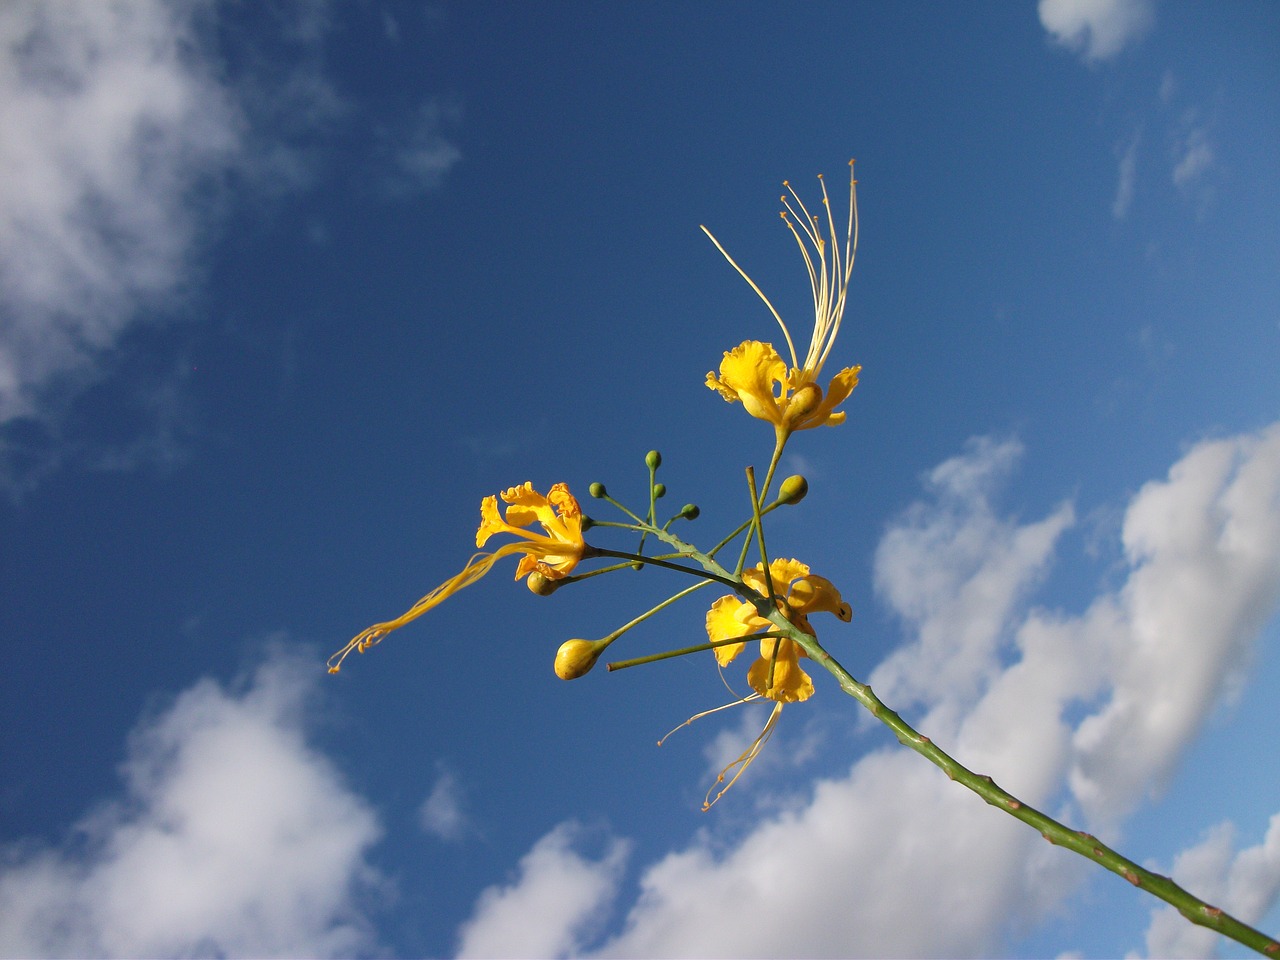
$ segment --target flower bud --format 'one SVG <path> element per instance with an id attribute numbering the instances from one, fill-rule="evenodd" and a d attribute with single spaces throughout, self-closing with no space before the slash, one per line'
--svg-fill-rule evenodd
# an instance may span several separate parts
<path id="1" fill-rule="evenodd" d="M 700 508 L 696 505 L 690 503 L 681 508 L 679 515 L 689 520 L 695 520 L 700 514 Z"/>
<path id="2" fill-rule="evenodd" d="M 527 577 L 526 584 L 529 590 L 536 595 L 541 596 L 550 596 L 560 585 L 560 581 L 550 579 L 538 571 L 534 571 Z"/>
<path id="3" fill-rule="evenodd" d="M 789 504 L 795 504 L 801 501 L 808 493 L 808 481 L 801 475 L 793 475 L 784 480 L 780 486 L 778 499 L 780 503 Z"/>
<path id="4" fill-rule="evenodd" d="M 817 383 L 809 382 L 799 387 L 792 396 L 787 406 L 785 417 L 789 424 L 810 413 L 822 403 L 823 397 L 823 390 Z"/>
<path id="5" fill-rule="evenodd" d="M 654 495 L 655 499 L 661 498 L 666 495 L 667 489 L 665 484 L 659 482 L 654 485 Z"/>
<path id="6" fill-rule="evenodd" d="M 591 497 L 596 498 L 604 498 L 607 494 L 605 486 L 599 482 L 594 482 L 589 485 L 588 491 Z"/>
<path id="7" fill-rule="evenodd" d="M 600 652 L 595 642 L 579 639 L 571 639 L 562 644 L 556 654 L 554 667 L 556 675 L 563 680 L 571 680 L 582 676 L 589 672 L 595 664 Z"/>
<path id="8" fill-rule="evenodd" d="M 645 461 L 650 470 L 655 470 L 661 465 L 662 459 L 660 452 L 656 450 L 650 450 L 645 457 Z"/>

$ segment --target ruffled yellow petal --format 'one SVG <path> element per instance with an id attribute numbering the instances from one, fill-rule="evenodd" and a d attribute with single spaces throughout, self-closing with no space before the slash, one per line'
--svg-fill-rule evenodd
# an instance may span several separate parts
<path id="1" fill-rule="evenodd" d="M 566 577 L 581 559 L 585 546 L 582 534 L 582 518 L 580 506 L 564 483 L 555 484 L 546 497 L 533 489 L 530 481 L 502 492 L 501 497 L 508 505 L 505 520 L 499 516 L 495 497 L 486 497 L 481 504 L 482 519 L 476 535 L 477 546 L 483 546 L 495 533 L 509 533 L 526 540 L 517 547 L 523 554 L 515 574 L 516 580 L 536 571 L 551 580 Z M 543 528 L 543 534 L 524 529 L 536 522 Z"/>
<path id="2" fill-rule="evenodd" d="M 779 391 L 785 384 L 787 366 L 772 345 L 756 341 L 745 341 L 731 351 L 725 352 L 720 367 L 720 377 L 708 372 L 706 384 L 717 391 L 729 402 L 740 401 L 749 414 L 777 425 L 781 424 L 785 403 Z"/>
<path id="3" fill-rule="evenodd" d="M 769 569 L 775 593 L 785 598 L 790 584 L 795 579 L 808 575 L 810 568 L 797 560 L 780 558 L 771 561 Z M 767 586 L 763 571 L 763 564 L 757 564 L 754 568 L 744 571 L 742 575 L 744 581 L 760 594 L 767 595 Z"/>
<path id="4" fill-rule="evenodd" d="M 761 696 L 782 703 L 803 702 L 813 695 L 814 689 L 811 678 L 800 666 L 798 661 L 800 648 L 791 640 L 766 638 L 760 641 L 761 655 L 748 670 L 747 682 Z M 773 660 L 775 643 L 777 647 L 776 661 Z M 772 669 L 772 684 L 769 678 Z"/>
<path id="5" fill-rule="evenodd" d="M 771 624 L 757 615 L 754 607 L 735 596 L 729 595 L 715 601 L 706 616 L 706 628 L 709 640 L 713 642 L 731 639 L 770 629 Z M 745 649 L 745 643 L 723 645 L 712 649 L 720 666 L 727 666 Z"/>

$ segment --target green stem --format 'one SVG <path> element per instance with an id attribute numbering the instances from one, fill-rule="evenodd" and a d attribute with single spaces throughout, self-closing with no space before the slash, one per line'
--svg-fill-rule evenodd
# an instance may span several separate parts
<path id="1" fill-rule="evenodd" d="M 759 495 L 760 499 L 766 496 L 771 484 L 773 476 L 781 457 L 788 436 L 779 433 L 766 475 L 763 489 Z M 735 575 L 740 574 L 744 566 L 751 541 L 750 534 L 744 540 L 735 569 Z M 756 495 L 753 482 L 753 498 L 755 502 L 753 510 L 753 518 L 749 523 L 758 524 L 760 516 L 757 511 L 761 501 L 756 499 Z M 711 553 L 713 555 L 721 547 L 717 546 Z"/>
<path id="2" fill-rule="evenodd" d="M 734 580 L 717 564 L 712 563 L 720 572 L 714 572 L 704 564 L 703 570 L 662 560 L 655 557 L 596 547 L 592 546 L 590 556 L 604 556 L 658 566 L 710 580 L 718 581 L 735 590 L 739 590 L 739 584 Z M 657 528 L 650 528 L 651 532 L 662 534 Z M 668 534 L 661 539 L 667 539 L 670 535 Z M 697 560 L 700 554 L 692 557 Z"/>
<path id="3" fill-rule="evenodd" d="M 767 631 L 738 637 L 712 641 L 691 646 L 625 660 L 606 663 L 607 671 L 613 671 L 706 651 L 719 647 L 742 643 L 763 638 L 778 637 L 783 635 L 773 631 Z"/>
<path id="4" fill-rule="evenodd" d="M 642 623 L 662 610 L 692 593 L 706 586 L 712 581 L 708 579 L 704 579 L 699 582 L 678 592 L 612 632 L 601 640 L 603 646 L 611 643 L 627 631 Z M 699 576 L 706 576 L 700 572 Z"/>

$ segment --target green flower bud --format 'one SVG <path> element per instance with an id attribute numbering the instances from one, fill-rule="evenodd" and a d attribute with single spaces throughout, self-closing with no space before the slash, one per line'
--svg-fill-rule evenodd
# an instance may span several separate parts
<path id="1" fill-rule="evenodd" d="M 645 461 L 650 470 L 655 470 L 661 465 L 662 459 L 660 452 L 656 450 L 650 450 L 645 457 Z"/>
<path id="2" fill-rule="evenodd" d="M 589 485 L 588 491 L 591 497 L 599 499 L 599 498 L 603 498 L 608 494 L 605 487 L 602 483 L 594 482 Z"/>
<path id="3" fill-rule="evenodd" d="M 802 475 L 793 475 L 782 482 L 778 498 L 780 503 L 789 504 L 795 504 L 801 501 L 808 493 L 808 482 Z"/>
<path id="4" fill-rule="evenodd" d="M 659 482 L 654 485 L 654 494 L 655 498 L 661 498 L 666 495 L 667 489 L 665 484 Z"/>
<path id="5" fill-rule="evenodd" d="M 695 520 L 700 514 L 700 509 L 697 505 L 689 503 L 685 505 L 681 510 L 679 515 L 689 520 Z"/>

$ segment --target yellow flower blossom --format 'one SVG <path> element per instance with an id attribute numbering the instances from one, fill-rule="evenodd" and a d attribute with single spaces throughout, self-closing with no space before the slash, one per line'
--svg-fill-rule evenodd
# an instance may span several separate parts
<path id="1" fill-rule="evenodd" d="M 770 563 L 770 574 L 779 609 L 789 621 L 807 633 L 814 634 L 807 615 L 816 612 L 830 612 L 847 622 L 852 616 L 851 609 L 830 581 L 810 573 L 808 566 L 795 560 L 776 559 Z M 808 656 L 800 646 L 788 638 L 762 638 L 760 642 L 760 656 L 748 672 L 748 684 L 762 697 L 781 702 L 798 702 L 808 699 L 813 693 L 812 681 L 799 664 L 799 657 Z M 773 624 L 759 614 L 755 606 L 733 594 L 715 600 L 705 619 L 709 640 L 716 642 L 774 630 Z M 743 580 L 757 592 L 767 596 L 768 588 L 761 563 L 743 573 Z M 717 645 L 713 650 L 718 663 L 727 667 L 745 648 L 745 643 Z M 772 684 L 768 675 L 771 664 L 773 668 Z"/>
<path id="2" fill-rule="evenodd" d="M 843 252 L 835 239 L 837 231 L 825 185 L 821 178 L 828 235 L 824 235 L 823 220 L 811 214 L 787 181 L 783 183 L 791 197 L 781 197 L 786 209 L 780 215 L 799 245 L 812 286 L 815 322 L 808 350 L 802 364 L 786 324 L 768 298 L 704 225 L 704 232 L 768 307 L 782 329 L 790 354 L 790 367 L 771 344 L 748 340 L 724 354 L 719 375 L 707 373 L 706 386 L 719 392 L 727 402 L 741 401 L 750 415 L 773 423 L 780 440 L 796 430 L 843 423 L 846 413 L 834 410 L 856 388 L 860 367 L 845 368 L 835 375 L 824 393 L 817 380 L 834 344 L 844 313 L 857 240 L 856 183 L 851 171 L 848 225 Z"/>
<path id="3" fill-rule="evenodd" d="M 329 672 L 337 673 L 344 659 L 353 651 L 364 652 L 391 632 L 417 618 L 460 590 L 484 577 L 498 560 L 514 554 L 523 554 L 515 574 L 516 579 L 529 575 L 556 581 L 569 575 L 583 556 L 586 548 L 582 533 L 582 517 L 580 505 L 562 482 L 554 485 L 545 497 L 533 489 L 530 481 L 502 492 L 501 498 L 508 505 L 505 518 L 500 514 L 496 496 L 485 497 L 481 505 L 481 522 L 476 535 L 476 547 L 482 547 L 497 533 L 513 534 L 520 540 L 500 546 L 496 551 L 476 553 L 462 571 L 426 595 L 398 618 L 371 626 L 356 636 L 329 659 Z M 536 521 L 545 533 L 529 529 Z"/>
<path id="4" fill-rule="evenodd" d="M 808 655 L 795 641 L 785 637 L 764 637 L 759 640 L 759 657 L 748 670 L 747 681 L 754 691 L 746 700 L 761 698 L 775 700 L 775 706 L 762 732 L 740 756 L 721 771 L 715 783 L 719 785 L 732 770 L 733 777 L 712 799 L 710 790 L 703 809 L 708 808 L 728 790 L 752 763 L 772 734 L 784 704 L 806 701 L 814 692 L 812 680 L 800 665 L 799 659 Z M 815 635 L 807 616 L 813 612 L 830 612 L 847 623 L 853 612 L 832 583 L 824 578 L 811 574 L 808 566 L 795 560 L 778 559 L 770 563 L 769 571 L 778 608 L 791 623 L 810 635 Z M 706 617 L 706 630 L 712 643 L 772 631 L 775 625 L 759 614 L 755 606 L 735 595 L 728 595 L 715 601 Z M 723 644 L 712 649 L 721 668 L 731 663 L 747 647 L 745 642 Z M 768 587 L 762 563 L 743 573 L 743 580 L 760 594 L 768 596 Z"/>

